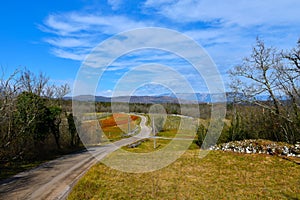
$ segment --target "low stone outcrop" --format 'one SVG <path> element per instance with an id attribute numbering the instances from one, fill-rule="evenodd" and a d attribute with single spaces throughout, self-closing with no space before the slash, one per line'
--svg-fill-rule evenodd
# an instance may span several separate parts
<path id="1" fill-rule="evenodd" d="M 240 153 L 254 154 L 255 153 L 261 154 L 278 155 L 290 157 L 296 157 L 300 158 L 300 143 L 296 143 L 295 145 L 291 145 L 286 143 L 280 142 L 274 142 L 266 140 L 253 140 L 249 139 L 251 140 L 236 141 L 220 144 L 210 147 L 210 150 L 215 150 L 230 151 Z"/>

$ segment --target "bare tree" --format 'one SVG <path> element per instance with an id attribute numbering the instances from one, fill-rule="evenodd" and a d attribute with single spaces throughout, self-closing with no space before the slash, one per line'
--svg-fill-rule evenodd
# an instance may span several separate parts
<path id="1" fill-rule="evenodd" d="M 294 113 L 298 119 L 299 117 L 299 110 L 300 88 L 300 40 L 299 38 L 297 45 L 297 47 L 291 50 L 284 53 L 283 52 L 281 53 L 282 57 L 285 61 L 284 65 L 281 65 L 278 69 L 278 74 L 277 79 L 280 86 L 285 93 L 289 98 L 290 102 L 291 101 L 294 112 Z"/>
<path id="2" fill-rule="evenodd" d="M 284 140 L 293 144 L 299 137 L 300 125 L 300 106 L 299 102 L 300 98 L 300 48 L 300 41 L 298 41 L 298 47 L 284 53 L 279 51 L 274 48 L 265 46 L 264 42 L 257 38 L 256 44 L 253 48 L 252 53 L 250 56 L 244 59 L 241 65 L 235 67 L 229 72 L 232 78 L 231 89 L 232 87 L 234 93 L 239 94 L 238 100 L 252 103 L 261 107 L 265 110 L 269 110 L 271 115 L 267 116 L 265 120 L 266 124 L 261 127 L 269 127 L 270 130 L 266 130 L 266 135 L 271 132 L 276 140 Z M 268 95 L 268 101 L 256 98 L 260 95 Z"/>
<path id="3" fill-rule="evenodd" d="M 5 147 L 9 145 L 13 137 L 13 133 L 12 129 L 13 123 L 13 112 L 14 114 L 16 108 L 15 106 L 16 98 L 20 91 L 21 85 L 19 80 L 17 76 L 21 72 L 18 70 L 14 71 L 6 80 L 4 70 L 5 69 L 1 68 L 2 74 L 0 78 L 0 136 L 1 134 L 0 143 L 0 147 Z"/>
<path id="4" fill-rule="evenodd" d="M 37 76 L 29 70 L 25 69 L 22 73 L 20 77 L 20 80 L 22 87 L 23 90 L 28 92 L 33 93 L 40 96 L 42 95 L 49 80 L 48 76 L 47 78 L 43 73 L 41 73 Z"/>
<path id="5" fill-rule="evenodd" d="M 68 84 L 64 84 L 58 87 L 56 87 L 56 98 L 62 99 L 63 97 L 69 93 L 70 93 L 70 86 Z"/>
<path id="6" fill-rule="evenodd" d="M 280 107 L 281 103 L 278 97 L 280 94 L 278 86 L 276 82 L 277 74 L 276 67 L 280 64 L 281 58 L 279 54 L 275 48 L 267 48 L 264 43 L 264 42 L 257 38 L 256 44 L 253 48 L 252 53 L 249 57 L 244 58 L 242 64 L 235 67 L 229 72 L 233 80 L 231 87 L 236 94 L 241 94 L 241 98 L 239 100 L 250 102 L 263 107 L 280 116 Z M 268 95 L 273 105 L 264 104 L 256 98 L 260 95 Z"/>
<path id="7" fill-rule="evenodd" d="M 292 49 L 292 50 L 288 52 L 283 54 L 283 57 L 290 61 L 294 67 L 295 70 L 299 73 L 300 73 L 300 38 L 297 43 L 297 47 Z"/>

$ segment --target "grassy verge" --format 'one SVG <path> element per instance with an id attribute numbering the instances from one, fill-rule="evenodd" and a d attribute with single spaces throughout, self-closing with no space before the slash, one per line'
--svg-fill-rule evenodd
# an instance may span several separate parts
<path id="1" fill-rule="evenodd" d="M 121 172 L 107 167 L 102 164 L 95 165 L 76 185 L 68 198 L 69 200 L 78 199 L 300 199 L 300 166 L 288 161 L 275 157 L 264 155 L 252 155 L 238 154 L 227 152 L 211 151 L 208 156 L 202 159 L 198 158 L 198 151 L 194 150 L 188 150 L 184 155 L 175 162 L 168 166 L 160 170 L 154 172 L 137 174 Z"/>

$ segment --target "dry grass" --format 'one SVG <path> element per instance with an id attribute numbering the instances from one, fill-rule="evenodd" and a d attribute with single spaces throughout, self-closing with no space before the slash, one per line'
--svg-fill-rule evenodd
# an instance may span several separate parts
<path id="1" fill-rule="evenodd" d="M 198 147 L 193 142 L 189 150 L 180 158 L 175 162 L 163 169 L 147 173 L 127 173 L 118 171 L 110 168 L 101 163 L 94 166 L 90 170 L 76 185 L 68 198 L 69 200 L 78 199 L 300 199 L 300 166 L 294 163 L 275 156 L 252 154 L 253 155 L 216 151 L 212 151 L 204 158 L 200 160 Z M 153 139 L 148 139 L 136 148 L 131 148 L 123 147 L 123 150 L 138 153 L 143 153 L 157 151 L 166 146 L 171 141 L 164 139 L 156 139 L 157 148 L 153 150 Z M 175 127 L 178 125 L 178 118 L 174 117 L 168 118 L 164 127 L 165 131 L 159 133 L 158 136 L 173 138 L 177 132 Z M 109 157 L 114 157 L 122 155 L 117 152 L 111 154 Z"/>
<path id="2" fill-rule="evenodd" d="M 168 166 L 160 170 L 154 172 L 137 174 L 121 172 L 107 167 L 102 164 L 95 165 L 78 183 L 67 199 L 76 199 L 300 199 L 300 166 L 281 158 L 264 155 L 253 155 L 237 154 L 226 152 L 211 151 L 208 156 L 202 159 L 198 159 L 199 150 L 188 150 L 180 159 Z"/>

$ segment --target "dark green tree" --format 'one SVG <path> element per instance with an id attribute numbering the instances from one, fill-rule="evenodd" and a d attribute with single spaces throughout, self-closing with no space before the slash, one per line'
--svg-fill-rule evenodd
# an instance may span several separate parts
<path id="1" fill-rule="evenodd" d="M 197 139 L 196 144 L 201 147 L 201 146 L 203 143 L 205 137 L 207 133 L 207 128 L 203 125 L 201 123 L 197 130 Z"/>
<path id="2" fill-rule="evenodd" d="M 79 144 L 79 136 L 78 136 L 75 123 L 76 117 L 75 118 L 71 112 L 70 115 L 69 113 L 67 117 L 68 123 L 68 127 L 71 138 L 70 141 L 70 145 L 73 146 L 78 146 Z"/>
<path id="3" fill-rule="evenodd" d="M 61 121 L 61 117 L 62 109 L 58 106 L 50 106 L 47 111 L 48 119 L 48 123 L 49 129 L 52 134 L 53 135 L 58 149 L 60 149 L 60 126 L 62 119 Z"/>
<path id="4" fill-rule="evenodd" d="M 39 144 L 44 142 L 47 137 L 49 132 L 49 128 L 46 123 L 48 120 L 47 112 L 48 110 L 43 99 L 39 96 L 33 93 L 29 92 L 23 92 L 18 96 L 17 101 L 17 110 L 15 120 L 15 126 L 20 128 L 14 130 L 18 131 L 18 134 L 25 138 L 25 143 L 30 143 L 29 140 L 33 140 L 35 146 Z"/>

